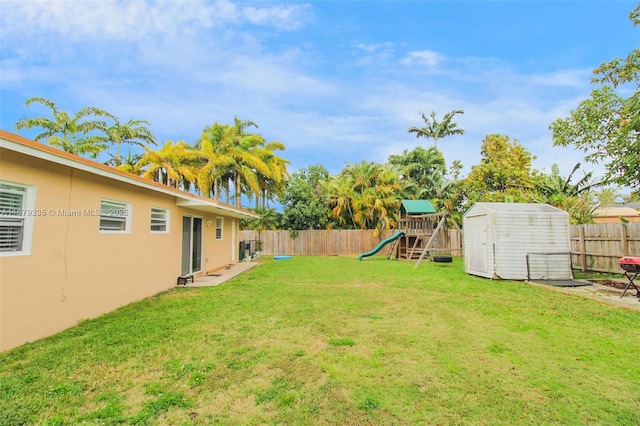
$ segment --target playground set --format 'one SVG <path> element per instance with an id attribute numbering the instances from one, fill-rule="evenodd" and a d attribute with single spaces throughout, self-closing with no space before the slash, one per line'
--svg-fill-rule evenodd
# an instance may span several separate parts
<path id="1" fill-rule="evenodd" d="M 448 228 L 447 219 L 451 216 L 446 212 L 436 212 L 429 200 L 402 200 L 396 233 L 392 236 L 382 241 L 372 250 L 359 255 L 358 260 L 374 255 L 386 246 L 391 245 L 386 259 L 396 258 L 402 260 L 416 261 L 416 268 L 426 257 L 436 262 L 451 262 L 451 248 L 446 245 L 447 237 L 445 232 Z M 449 221 L 461 232 L 454 220 Z"/>

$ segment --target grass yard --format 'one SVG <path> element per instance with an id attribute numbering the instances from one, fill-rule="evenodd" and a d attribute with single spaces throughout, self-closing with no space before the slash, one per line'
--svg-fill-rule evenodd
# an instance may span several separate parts
<path id="1" fill-rule="evenodd" d="M 0 354 L 0 424 L 252 424 L 487 424 L 640 424 L 640 314 L 518 282 L 496 282 L 463 274 L 460 258 L 449 264 L 423 262 L 417 270 L 412 262 L 387 261 L 383 256 L 359 261 L 349 257 L 297 257 L 286 261 L 262 260 L 263 264 L 218 287 L 171 290 L 43 340 Z"/>

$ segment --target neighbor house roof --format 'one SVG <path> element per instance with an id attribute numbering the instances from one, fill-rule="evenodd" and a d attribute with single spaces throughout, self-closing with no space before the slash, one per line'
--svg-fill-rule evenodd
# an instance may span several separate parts
<path id="1" fill-rule="evenodd" d="M 176 196 L 176 205 L 200 211 L 238 218 L 257 218 L 261 216 L 244 209 L 167 186 L 115 168 L 39 143 L 0 129 L 0 148 L 21 153 L 25 155 L 80 170 L 114 180 L 156 192 Z"/>
<path id="2" fill-rule="evenodd" d="M 603 207 L 597 208 L 594 212 L 594 216 L 599 217 L 633 217 L 640 216 L 640 212 L 630 207 Z"/>
<path id="3" fill-rule="evenodd" d="M 436 213 L 436 211 L 432 205 L 429 200 L 401 200 L 401 210 L 403 210 L 408 214 L 423 214 Z"/>

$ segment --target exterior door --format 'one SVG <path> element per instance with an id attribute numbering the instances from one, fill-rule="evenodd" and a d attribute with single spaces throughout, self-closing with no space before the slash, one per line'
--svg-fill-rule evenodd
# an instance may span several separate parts
<path id="1" fill-rule="evenodd" d="M 467 233 L 469 240 L 469 245 L 464 255 L 469 257 L 469 270 L 477 273 L 488 274 L 487 261 L 487 243 L 486 220 L 486 216 L 476 216 L 467 218 Z"/>
<path id="2" fill-rule="evenodd" d="M 182 250 L 181 275 L 189 275 L 201 271 L 202 267 L 202 247 L 203 243 L 202 232 L 202 218 L 189 216 L 183 216 L 182 231 Z"/>

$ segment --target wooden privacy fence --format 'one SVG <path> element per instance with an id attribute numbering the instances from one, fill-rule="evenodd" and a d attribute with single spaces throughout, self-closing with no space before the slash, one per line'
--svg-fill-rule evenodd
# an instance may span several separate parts
<path id="1" fill-rule="evenodd" d="M 571 240 L 572 263 L 574 268 L 586 271 L 620 273 L 624 272 L 619 265 L 620 258 L 624 256 L 640 256 L 640 223 L 597 224 L 572 225 L 570 230 Z"/>
<path id="2" fill-rule="evenodd" d="M 600 224 L 574 225 L 570 227 L 572 262 L 573 267 L 585 271 L 622 273 L 618 260 L 624 256 L 640 256 L 640 223 L 630 223 L 626 224 Z M 262 242 L 262 253 L 266 255 L 302 255 L 311 256 L 334 255 L 357 255 L 371 250 L 382 240 L 395 234 L 395 230 L 384 230 L 379 237 L 374 237 L 374 230 L 318 230 L 286 231 L 262 231 L 260 235 Z M 456 229 L 445 230 L 445 241 L 439 242 L 439 246 L 450 249 L 453 256 L 462 256 L 461 235 Z M 258 232 L 245 230 L 239 232 L 239 241 L 258 240 Z M 384 247 L 378 254 L 385 256 L 388 252 L 388 247 Z"/>
<path id="3" fill-rule="evenodd" d="M 379 237 L 374 236 L 374 230 L 312 230 L 290 231 L 286 230 L 272 231 L 261 231 L 258 239 L 258 231 L 244 230 L 239 232 L 239 241 L 262 240 L 262 255 L 299 255 L 310 256 L 343 255 L 357 255 L 372 250 L 381 241 L 395 234 L 397 230 L 388 230 L 382 231 Z M 451 248 L 452 256 L 461 256 L 461 239 L 458 230 L 445 230 L 445 241 L 438 242 L 440 247 Z M 389 246 L 385 246 L 378 254 L 383 255 L 388 254 Z"/>

